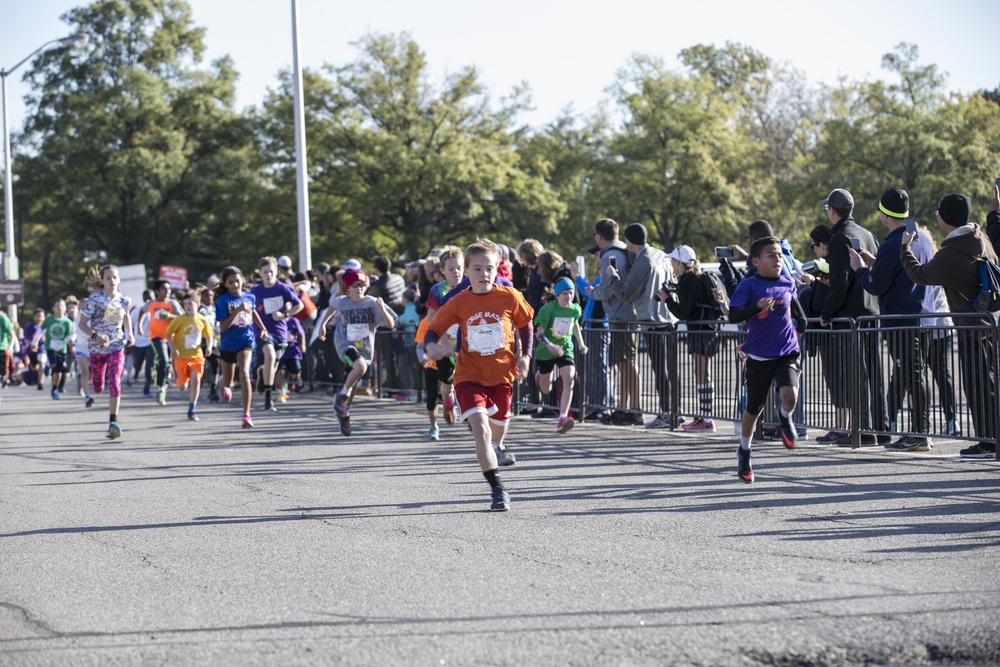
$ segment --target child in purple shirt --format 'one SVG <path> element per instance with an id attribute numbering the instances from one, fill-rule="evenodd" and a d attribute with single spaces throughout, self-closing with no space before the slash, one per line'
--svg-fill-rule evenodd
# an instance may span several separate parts
<path id="1" fill-rule="evenodd" d="M 774 237 L 765 237 L 754 242 L 751 248 L 751 262 L 759 273 L 740 282 L 730 301 L 729 320 L 734 323 L 746 322 L 747 338 L 740 350 L 746 364 L 747 402 L 742 418 L 742 429 L 738 451 L 738 476 L 744 483 L 752 483 L 754 479 L 750 454 L 752 435 L 773 383 L 777 386 L 781 400 L 779 411 L 779 427 L 784 445 L 790 449 L 795 447 L 797 439 L 796 429 L 791 420 L 797 401 L 799 366 L 799 337 L 806 327 L 806 316 L 798 300 L 794 279 L 782 274 L 783 255 L 779 240 Z"/>

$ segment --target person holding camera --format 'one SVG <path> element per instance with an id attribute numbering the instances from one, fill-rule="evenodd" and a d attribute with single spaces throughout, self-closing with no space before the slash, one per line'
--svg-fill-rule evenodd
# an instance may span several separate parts
<path id="1" fill-rule="evenodd" d="M 830 272 L 830 287 L 820 319 L 824 327 L 832 323 L 833 330 L 848 332 L 851 324 L 832 321 L 839 318 L 854 318 L 878 315 L 878 301 L 875 296 L 865 291 L 856 277 L 851 264 L 850 249 L 866 250 L 873 255 L 878 251 L 878 244 L 871 232 L 857 224 L 853 218 L 854 199 L 849 191 L 838 188 L 831 191 L 822 203 L 832 227 L 832 234 L 828 247 L 828 261 Z M 880 345 L 870 342 L 864 345 L 859 356 L 859 382 L 857 387 L 850 387 L 849 391 L 860 391 L 859 400 L 854 403 L 861 408 L 861 415 L 852 415 L 855 424 L 864 429 L 886 432 L 888 428 L 888 418 L 885 401 Z M 861 444 L 869 446 L 889 442 L 889 435 L 862 435 Z M 833 344 L 847 344 L 847 333 L 836 336 Z M 848 435 L 837 441 L 839 445 L 850 446 L 852 438 Z M 845 374 L 837 374 L 838 382 L 846 382 Z M 865 341 L 873 341 L 873 337 L 866 337 Z"/>
<path id="2" fill-rule="evenodd" d="M 934 292 L 924 286 L 916 285 L 903 269 L 899 249 L 909 212 L 909 198 L 907 192 L 899 188 L 891 188 L 882 195 L 879 205 L 879 219 L 889 231 L 875 255 L 863 249 L 859 251 L 849 248 L 850 263 L 858 281 L 867 292 L 879 298 L 879 307 L 881 315 L 911 315 L 934 312 Z M 927 435 L 930 425 L 929 389 L 925 369 L 925 355 L 922 349 L 919 327 L 921 319 L 885 319 L 881 324 L 893 364 L 892 375 L 900 380 L 897 391 L 898 396 L 889 396 L 892 407 L 890 414 L 890 430 L 895 431 L 896 415 L 901 406 L 903 393 L 910 395 L 912 410 L 911 431 Z M 898 451 L 929 451 L 933 445 L 929 438 L 920 435 L 903 437 L 886 445 L 887 449 Z M 927 261 L 933 256 L 928 235 L 922 235 L 910 242 L 911 251 L 921 264 Z"/>

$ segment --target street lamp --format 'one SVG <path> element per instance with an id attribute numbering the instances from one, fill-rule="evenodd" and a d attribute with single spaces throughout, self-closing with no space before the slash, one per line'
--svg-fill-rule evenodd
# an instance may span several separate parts
<path id="1" fill-rule="evenodd" d="M 0 69 L 0 77 L 2 77 L 2 98 L 3 120 L 4 156 L 5 242 L 4 279 L 9 280 L 16 280 L 19 275 L 14 247 L 11 158 L 10 139 L 10 132 L 8 122 L 8 108 L 7 79 L 9 74 L 43 50 L 53 45 L 80 47 L 85 46 L 89 40 L 89 35 L 78 33 L 64 38 L 52 40 L 47 42 L 9 69 Z M 9 307 L 9 315 L 13 323 L 17 321 L 17 306 L 13 305 Z"/>

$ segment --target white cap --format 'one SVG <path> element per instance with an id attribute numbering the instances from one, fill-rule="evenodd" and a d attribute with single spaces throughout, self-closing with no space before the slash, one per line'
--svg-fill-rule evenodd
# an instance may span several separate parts
<path id="1" fill-rule="evenodd" d="M 281 255 L 277 260 L 277 266 L 283 268 L 289 269 L 292 267 L 292 263 L 290 257 L 286 255 Z"/>
<path id="2" fill-rule="evenodd" d="M 695 252 L 690 246 L 684 245 L 679 245 L 672 252 L 668 254 L 668 258 L 677 260 L 686 265 L 697 259 Z"/>

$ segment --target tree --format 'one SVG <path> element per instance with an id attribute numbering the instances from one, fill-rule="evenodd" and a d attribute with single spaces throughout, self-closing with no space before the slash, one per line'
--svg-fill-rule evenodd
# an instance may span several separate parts
<path id="1" fill-rule="evenodd" d="M 229 258 L 229 241 L 256 227 L 246 213 L 252 209 L 260 184 L 250 126 L 233 108 L 236 74 L 228 57 L 215 62 L 210 70 L 197 70 L 203 50 L 203 29 L 192 26 L 189 6 L 181 0 L 101 0 L 69 12 L 62 18 L 91 37 L 88 53 L 83 58 L 64 51 L 49 51 L 38 57 L 28 77 L 35 92 L 28 100 L 31 111 L 24 134 L 33 154 L 19 159 L 24 166 L 20 183 L 33 225 L 30 257 L 45 248 L 59 248 L 61 269 L 51 281 L 61 292 L 80 287 L 60 279 L 64 267 L 70 276 L 78 277 L 85 262 L 145 263 L 151 269 L 162 263 L 178 264 L 204 274 L 221 269 L 220 257 Z M 56 268 L 30 265 L 26 273 L 45 282 L 50 277 L 37 275 Z"/>
<path id="2" fill-rule="evenodd" d="M 313 207 L 313 230 L 319 246 L 341 255 L 415 257 L 445 243 L 465 243 L 481 235 L 510 242 L 527 229 L 554 229 L 563 208 L 540 176 L 523 169 L 516 147 L 520 132 L 513 122 L 527 103 L 526 91 L 518 89 L 494 111 L 473 67 L 466 67 L 446 78 L 439 90 L 428 82 L 425 57 L 415 42 L 405 35 L 368 35 L 358 42 L 359 56 L 353 63 L 341 67 L 325 66 L 333 80 L 314 79 L 306 96 L 311 192 L 317 194 Z M 291 168 L 289 95 L 287 84 L 271 95 L 263 107 L 261 133 L 267 159 L 283 188 L 288 186 Z"/>

